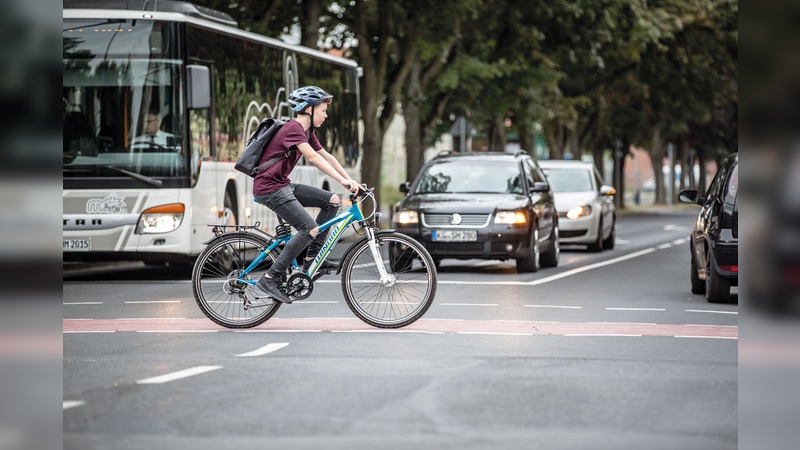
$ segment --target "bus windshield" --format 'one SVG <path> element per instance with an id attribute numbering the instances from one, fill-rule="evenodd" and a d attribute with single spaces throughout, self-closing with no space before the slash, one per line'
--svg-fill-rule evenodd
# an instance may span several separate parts
<path id="1" fill-rule="evenodd" d="M 143 181 L 154 186 L 163 185 L 159 178 L 188 176 L 189 164 L 185 154 L 184 129 L 182 109 L 182 63 L 178 56 L 178 35 L 175 23 L 142 20 L 64 20 L 63 119 L 63 157 L 65 178 L 123 178 L 136 183 Z"/>

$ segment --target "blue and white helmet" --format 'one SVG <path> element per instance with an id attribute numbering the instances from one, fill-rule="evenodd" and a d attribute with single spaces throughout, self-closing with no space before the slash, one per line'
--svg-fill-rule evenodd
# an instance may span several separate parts
<path id="1" fill-rule="evenodd" d="M 292 91 L 288 99 L 289 104 L 294 112 L 299 113 L 306 109 L 309 106 L 315 106 L 325 102 L 330 102 L 333 96 L 327 93 L 322 89 L 316 86 L 305 86 Z"/>

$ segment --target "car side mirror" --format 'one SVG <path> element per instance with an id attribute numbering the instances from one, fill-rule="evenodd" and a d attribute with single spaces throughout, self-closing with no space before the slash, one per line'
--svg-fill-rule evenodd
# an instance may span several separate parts
<path id="1" fill-rule="evenodd" d="M 544 193 L 549 191 L 550 187 L 548 183 L 544 182 L 534 182 L 534 183 L 530 190 L 531 193 Z"/>
<path id="2" fill-rule="evenodd" d="M 600 188 L 600 192 L 602 195 L 609 196 L 615 195 L 617 192 L 615 188 L 611 186 L 607 185 L 602 185 Z"/>
<path id="3" fill-rule="evenodd" d="M 682 190 L 679 194 L 679 200 L 684 203 L 696 204 L 700 204 L 704 202 L 704 199 L 702 198 L 697 190 Z"/>
<path id="4" fill-rule="evenodd" d="M 410 184 L 409 182 L 405 182 L 401 184 L 400 184 L 399 188 L 400 192 L 405 193 L 411 192 L 410 191 Z"/>

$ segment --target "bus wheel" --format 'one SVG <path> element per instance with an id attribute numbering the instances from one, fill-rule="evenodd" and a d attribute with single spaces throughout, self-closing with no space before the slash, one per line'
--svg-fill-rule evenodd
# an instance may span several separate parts
<path id="1" fill-rule="evenodd" d="M 227 193 L 225 197 L 223 211 L 222 220 L 222 224 L 230 226 L 234 226 L 238 225 L 238 219 L 237 214 L 233 207 L 233 202 L 231 198 L 230 193 Z"/>

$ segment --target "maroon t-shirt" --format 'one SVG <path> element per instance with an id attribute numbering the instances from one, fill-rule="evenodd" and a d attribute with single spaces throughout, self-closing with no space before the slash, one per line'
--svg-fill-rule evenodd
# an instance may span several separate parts
<path id="1" fill-rule="evenodd" d="M 291 120 L 281 127 L 269 143 L 259 163 L 262 164 L 278 155 L 282 155 L 291 149 L 289 156 L 258 173 L 254 180 L 253 195 L 260 195 L 272 192 L 290 184 L 289 175 L 296 165 L 302 155 L 297 146 L 302 143 L 308 143 L 314 150 L 319 151 L 323 148 L 313 132 L 307 137 L 303 126 L 295 120 Z"/>

